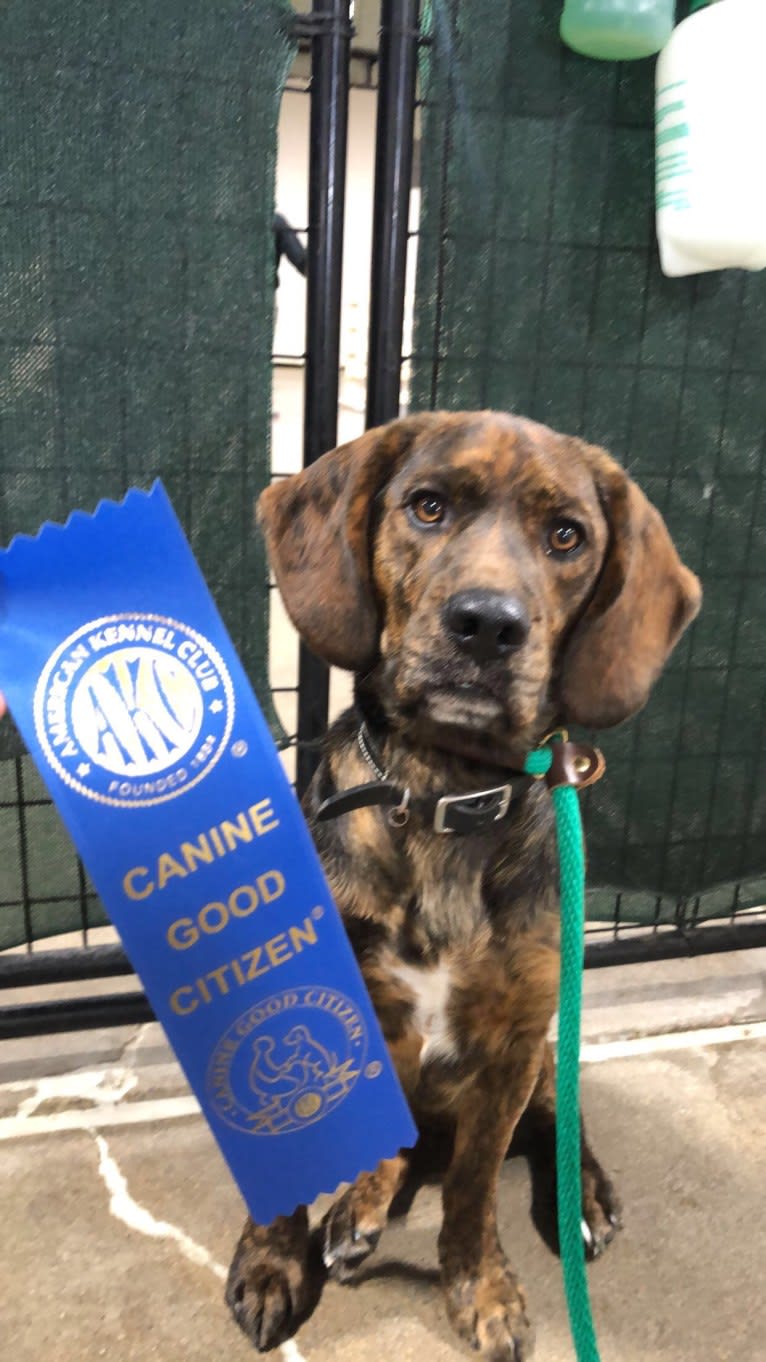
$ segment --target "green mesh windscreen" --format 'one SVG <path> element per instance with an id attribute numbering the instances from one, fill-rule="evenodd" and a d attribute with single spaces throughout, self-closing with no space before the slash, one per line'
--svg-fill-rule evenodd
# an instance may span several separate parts
<path id="1" fill-rule="evenodd" d="M 609 775 L 586 799 L 590 884 L 603 888 L 591 896 L 590 916 L 613 916 L 615 889 L 622 892 L 621 915 L 636 920 L 673 916 L 677 899 L 696 899 L 702 916 L 766 903 L 766 761 L 763 754 L 766 657 L 766 509 L 763 486 L 766 415 L 766 277 L 733 270 L 672 281 L 661 276 L 653 232 L 653 62 L 603 63 L 579 58 L 562 47 L 557 33 L 562 0 L 432 0 L 426 18 L 430 39 L 423 56 L 422 189 L 412 407 L 512 409 L 609 447 L 665 514 L 683 559 L 704 579 L 704 611 L 675 654 L 646 711 L 621 731 L 603 736 Z"/>
<path id="2" fill-rule="evenodd" d="M 293 51 L 290 5 L 280 0 L 5 0 L 0 11 L 0 540 L 40 525 L 162 477 L 262 703 L 273 720 L 267 676 L 267 572 L 252 520 L 255 497 L 269 479 L 270 365 L 274 295 L 273 194 L 279 101 Z M 92 900 L 69 843 L 27 758 L 0 762 L 0 947 L 80 925 Z M 0 757 L 19 753 L 8 721 L 0 729 Z"/>

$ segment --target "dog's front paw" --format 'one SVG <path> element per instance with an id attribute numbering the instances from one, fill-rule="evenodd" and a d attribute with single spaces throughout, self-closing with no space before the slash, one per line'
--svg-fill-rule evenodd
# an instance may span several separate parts
<path id="1" fill-rule="evenodd" d="M 269 1227 L 258 1226 L 248 1221 L 241 1237 L 229 1271 L 225 1295 L 226 1302 L 239 1326 L 259 1351 L 266 1352 L 290 1337 L 314 1306 L 319 1293 L 310 1271 L 308 1227 L 298 1211 L 295 1217 L 282 1217 Z"/>
<path id="2" fill-rule="evenodd" d="M 621 1206 L 613 1186 L 585 1141 L 583 1141 L 581 1169 L 582 1187 L 582 1211 L 580 1223 L 586 1259 L 591 1262 L 604 1252 L 622 1226 Z M 554 1143 L 552 1139 L 539 1142 L 539 1147 L 530 1149 L 528 1155 L 532 1180 L 532 1219 L 539 1233 L 552 1252 L 559 1254 L 560 1250 L 557 1217 L 557 1180 Z"/>
<path id="3" fill-rule="evenodd" d="M 621 1207 L 613 1186 L 590 1151 L 584 1151 L 582 1167 L 582 1215 L 581 1226 L 585 1247 L 586 1257 L 590 1262 L 602 1254 L 622 1227 Z"/>
<path id="4" fill-rule="evenodd" d="M 475 1275 L 461 1274 L 445 1282 L 447 1313 L 453 1327 L 459 1335 L 490 1362 L 527 1362 L 532 1355 L 534 1343 L 533 1333 L 526 1311 L 525 1293 L 503 1258 L 479 1269 Z"/>
<path id="5" fill-rule="evenodd" d="M 322 1223 L 322 1250 L 324 1264 L 331 1276 L 342 1283 L 353 1278 L 356 1270 L 375 1248 L 380 1238 L 383 1226 L 376 1223 L 376 1217 L 368 1215 L 365 1220 L 350 1190 L 330 1208 Z"/>

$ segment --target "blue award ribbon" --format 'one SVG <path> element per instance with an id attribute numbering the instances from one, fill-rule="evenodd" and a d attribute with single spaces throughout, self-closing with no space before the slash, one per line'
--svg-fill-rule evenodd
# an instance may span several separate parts
<path id="1" fill-rule="evenodd" d="M 76 511 L 64 527 L 47 523 L 36 537 L 19 536 L 0 556 L 0 686 L 214 1133 L 254 1219 L 265 1224 L 413 1144 L 417 1135 L 363 982 L 296 800 L 243 669 L 161 484 L 149 493 L 132 489 L 121 504 L 103 502 L 92 516 Z"/>

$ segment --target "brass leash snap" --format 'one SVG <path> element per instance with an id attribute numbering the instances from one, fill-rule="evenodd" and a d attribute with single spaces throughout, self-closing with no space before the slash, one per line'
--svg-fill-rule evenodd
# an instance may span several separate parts
<path id="1" fill-rule="evenodd" d="M 544 748 L 555 739 L 558 743 L 563 744 L 568 743 L 569 739 L 569 734 L 567 729 L 561 727 L 548 731 L 540 740 L 538 746 L 538 750 Z M 553 788 L 549 777 L 555 763 L 555 755 L 552 767 L 548 771 L 533 773 L 532 779 L 538 781 L 546 781 L 550 788 Z"/>
<path id="2" fill-rule="evenodd" d="M 551 766 L 545 778 L 550 789 L 566 786 L 582 789 L 596 782 L 604 773 L 606 764 L 603 755 L 599 749 L 584 743 L 570 742 L 567 737 L 551 745 L 552 759 Z"/>

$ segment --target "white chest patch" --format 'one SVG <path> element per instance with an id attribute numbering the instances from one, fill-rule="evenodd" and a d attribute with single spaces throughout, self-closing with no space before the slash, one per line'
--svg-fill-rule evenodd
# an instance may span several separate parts
<path id="1" fill-rule="evenodd" d="M 448 965 L 441 965 L 431 968 L 424 968 L 398 963 L 394 971 L 396 976 L 414 994 L 414 1009 L 413 1024 L 423 1038 L 420 1057 L 423 1063 L 438 1056 L 449 1057 L 454 1054 L 455 1046 L 450 1030 L 447 1008 L 451 987 L 450 971 Z"/>

